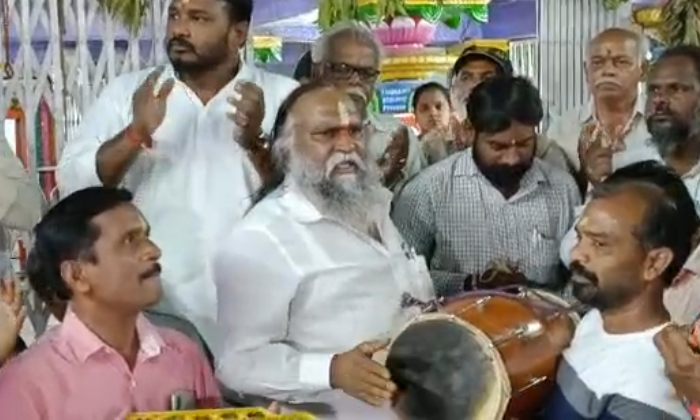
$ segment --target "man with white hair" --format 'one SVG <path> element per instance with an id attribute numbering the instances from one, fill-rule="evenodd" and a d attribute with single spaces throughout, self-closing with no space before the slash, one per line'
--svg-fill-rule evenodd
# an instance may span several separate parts
<path id="1" fill-rule="evenodd" d="M 381 185 L 377 165 L 367 153 L 361 108 L 347 93 L 330 84 L 316 81 L 302 86 L 293 92 L 281 107 L 274 126 L 272 152 L 278 167 L 275 182 L 263 188 L 257 202 L 245 218 L 224 236 L 214 263 L 214 275 L 218 290 L 218 315 L 224 344 L 216 356 L 218 377 L 226 387 L 250 395 L 263 396 L 312 413 L 323 419 L 393 419 L 390 400 L 396 388 L 384 367 L 371 359 L 372 355 L 387 344 L 386 339 L 420 309 L 434 300 L 434 294 L 424 261 L 408 248 L 388 216 L 392 194 Z"/>
<path id="2" fill-rule="evenodd" d="M 379 77 L 382 54 L 382 47 L 370 29 L 357 21 L 345 21 L 337 24 L 324 33 L 312 48 L 312 59 L 317 71 L 316 76 L 332 83 L 343 90 L 363 96 L 366 102 L 370 102 L 375 93 L 376 83 Z M 387 188 L 397 191 L 407 180 L 428 165 L 412 130 L 405 129 L 401 122 L 392 116 L 370 112 L 367 121 L 369 136 L 367 148 L 369 155 L 379 163 L 384 184 Z"/>
<path id="3" fill-rule="evenodd" d="M 578 180 L 584 190 L 590 185 L 599 183 L 616 169 L 628 164 L 655 157 L 656 153 L 647 143 L 649 137 L 644 120 L 645 99 L 640 93 L 639 85 L 644 75 L 647 64 L 646 57 L 648 50 L 644 35 L 620 28 L 610 28 L 601 32 L 591 40 L 586 51 L 585 72 L 592 98 L 587 103 L 570 111 L 552 122 L 547 133 L 548 138 L 560 144 L 578 173 Z"/>

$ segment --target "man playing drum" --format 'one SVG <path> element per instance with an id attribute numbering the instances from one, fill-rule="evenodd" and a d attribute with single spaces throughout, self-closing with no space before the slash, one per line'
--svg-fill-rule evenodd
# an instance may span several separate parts
<path id="1" fill-rule="evenodd" d="M 241 223 L 225 234 L 215 261 L 214 274 L 218 289 L 218 313 L 225 344 L 217 356 L 217 376 L 227 387 L 244 393 L 268 397 L 288 404 L 315 403 L 297 407 L 323 418 L 355 420 L 393 418 L 389 402 L 395 388 L 385 368 L 370 358 L 387 343 L 371 341 L 390 337 L 396 328 L 404 324 L 415 306 L 434 299 L 432 284 L 422 259 L 410 251 L 389 218 L 389 207 L 393 194 L 382 187 L 376 164 L 366 151 L 366 140 L 361 111 L 346 92 L 324 82 L 312 82 L 295 90 L 281 107 L 275 125 L 272 152 L 279 166 L 275 184 L 266 187 L 253 208 Z"/>
<path id="2" fill-rule="evenodd" d="M 432 165 L 409 182 L 397 197 L 392 210 L 392 218 L 408 242 L 428 261 L 437 294 L 447 297 L 462 293 L 467 288 L 499 285 L 497 274 L 504 272 L 514 272 L 502 283 L 532 281 L 540 285 L 556 288 L 561 272 L 558 254 L 559 242 L 573 222 L 574 210 L 581 200 L 579 190 L 572 176 L 562 169 L 549 165 L 536 157 L 537 127 L 542 122 L 543 110 L 539 92 L 527 79 L 499 76 L 480 83 L 469 96 L 468 114 L 476 135 L 473 147 Z"/>
<path id="3" fill-rule="evenodd" d="M 630 420 L 672 418 L 685 419 L 690 417 L 664 374 L 664 362 L 654 343 L 654 336 L 670 322 L 670 316 L 663 304 L 663 293 L 678 273 L 692 249 L 692 237 L 698 226 L 694 205 L 680 178 L 676 177 L 678 196 L 672 196 L 657 185 L 645 180 L 616 179 L 611 177 L 593 191 L 592 198 L 576 228 L 579 240 L 572 252 L 573 291 L 578 300 L 592 307 L 578 326 L 570 346 L 564 353 L 557 375 L 557 388 L 546 409 L 545 419 L 614 419 Z"/>

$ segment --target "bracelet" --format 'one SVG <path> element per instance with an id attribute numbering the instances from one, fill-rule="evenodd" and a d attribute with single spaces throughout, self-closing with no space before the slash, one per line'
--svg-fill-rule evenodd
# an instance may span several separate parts
<path id="1" fill-rule="evenodd" d="M 265 138 L 264 134 L 260 133 L 255 140 L 248 149 L 247 151 L 254 154 L 261 151 L 265 151 L 269 150 L 269 141 Z"/>
<path id="2" fill-rule="evenodd" d="M 125 135 L 130 144 L 140 148 L 144 146 L 146 142 L 144 140 L 140 134 L 130 125 L 125 131 Z"/>

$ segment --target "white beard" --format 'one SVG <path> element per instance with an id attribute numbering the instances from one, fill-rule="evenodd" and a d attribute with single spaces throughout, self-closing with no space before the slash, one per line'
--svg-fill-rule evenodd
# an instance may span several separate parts
<path id="1" fill-rule="evenodd" d="M 381 185 L 378 166 L 372 161 L 363 160 L 356 154 L 347 155 L 339 154 L 334 154 L 323 167 L 311 162 L 292 149 L 289 158 L 288 175 L 294 182 L 318 208 L 323 215 L 335 219 L 352 227 L 364 233 L 369 234 L 375 229 L 378 221 L 372 210 L 379 202 Z M 333 176 L 332 172 L 340 162 L 353 162 L 359 170 L 354 174 L 350 175 Z"/>

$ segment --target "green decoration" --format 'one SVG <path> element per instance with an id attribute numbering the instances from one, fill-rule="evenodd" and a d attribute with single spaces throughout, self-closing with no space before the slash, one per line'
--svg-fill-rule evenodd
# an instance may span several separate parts
<path id="1" fill-rule="evenodd" d="M 95 0 L 102 10 L 115 21 L 122 25 L 133 35 L 137 34 L 140 29 L 143 25 L 149 6 L 150 0 Z"/>

